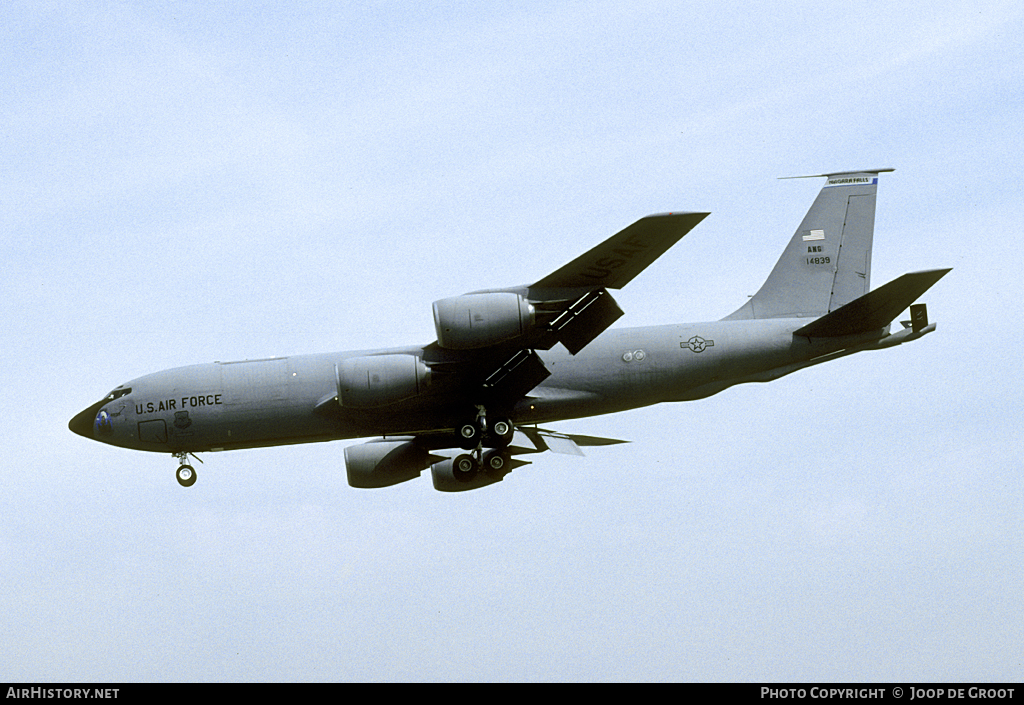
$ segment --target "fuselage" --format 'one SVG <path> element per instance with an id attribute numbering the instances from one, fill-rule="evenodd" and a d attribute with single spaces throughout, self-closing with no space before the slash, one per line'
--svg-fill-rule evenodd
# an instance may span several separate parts
<path id="1" fill-rule="evenodd" d="M 347 358 L 381 355 L 413 355 L 443 367 L 445 352 L 434 345 L 378 350 L 300 355 L 233 362 L 215 362 L 171 369 L 133 379 L 73 418 L 69 427 L 78 434 L 124 448 L 168 453 L 203 452 L 390 435 L 441 433 L 457 425 L 475 401 L 440 375 L 413 398 L 371 408 L 345 409 L 339 402 L 338 364 Z M 612 413 L 659 403 L 703 398 L 740 382 L 773 380 L 859 342 L 879 339 L 884 330 L 856 339 L 813 340 L 792 334 L 808 319 L 769 319 L 713 322 L 607 330 L 574 357 L 560 346 L 539 353 L 551 375 L 510 409 L 509 416 L 517 426 Z"/>

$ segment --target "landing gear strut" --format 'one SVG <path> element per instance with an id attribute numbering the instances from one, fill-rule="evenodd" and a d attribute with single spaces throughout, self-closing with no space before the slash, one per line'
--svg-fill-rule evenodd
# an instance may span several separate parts
<path id="1" fill-rule="evenodd" d="M 184 487 L 191 487 L 196 481 L 197 475 L 193 467 L 187 463 L 189 453 L 186 452 L 174 453 L 174 457 L 178 459 L 181 464 L 176 471 L 176 478 L 179 484 Z M 201 461 L 198 457 L 193 454 L 194 459 Z"/>

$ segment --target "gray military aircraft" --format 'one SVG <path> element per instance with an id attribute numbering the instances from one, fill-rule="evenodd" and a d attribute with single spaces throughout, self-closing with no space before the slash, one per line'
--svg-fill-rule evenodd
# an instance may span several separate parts
<path id="1" fill-rule="evenodd" d="M 887 348 L 915 340 L 935 330 L 923 304 L 911 305 L 950 269 L 910 272 L 871 292 L 869 283 L 878 175 L 892 168 L 822 174 L 825 184 L 763 286 L 736 311 L 719 321 L 608 330 L 623 313 L 608 291 L 623 287 L 708 215 L 704 213 L 664 213 L 643 218 L 532 285 L 480 291 L 437 301 L 432 306 L 437 340 L 425 346 L 306 355 L 193 365 L 147 375 L 122 385 L 72 418 L 68 428 L 81 436 L 128 449 L 168 452 L 180 461 L 176 480 L 186 488 L 197 480 L 187 456 L 203 452 L 369 437 L 379 438 L 344 449 L 349 483 L 354 487 L 380 488 L 411 480 L 430 466 L 436 490 L 472 490 L 500 481 L 527 456 L 546 451 L 581 454 L 580 448 L 623 441 L 559 433 L 539 426 L 560 420 L 612 413 L 664 402 L 702 399 L 739 383 L 771 381 L 796 371 L 860 351 Z M 910 306 L 910 319 L 892 334 L 890 323 Z"/>

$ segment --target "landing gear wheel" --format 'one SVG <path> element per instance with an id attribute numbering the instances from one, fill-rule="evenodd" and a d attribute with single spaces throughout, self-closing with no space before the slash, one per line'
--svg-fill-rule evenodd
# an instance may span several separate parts
<path id="1" fill-rule="evenodd" d="M 502 475 L 508 463 L 509 458 L 502 450 L 493 450 L 484 454 L 482 461 L 484 473 Z"/>
<path id="2" fill-rule="evenodd" d="M 463 454 L 456 457 L 452 462 L 452 472 L 455 479 L 461 482 L 470 482 L 475 478 L 480 468 L 476 460 L 472 455 L 467 454 Z"/>
<path id="3" fill-rule="evenodd" d="M 457 434 L 459 447 L 465 450 L 472 450 L 478 447 L 481 435 L 481 427 L 476 421 L 464 423 L 457 427 L 456 432 Z"/>
<path id="4" fill-rule="evenodd" d="M 515 432 L 515 428 L 512 422 L 506 417 L 498 417 L 491 423 L 489 419 L 489 433 L 491 444 L 497 448 L 502 448 L 506 446 L 511 442 Z"/>
<path id="5" fill-rule="evenodd" d="M 197 476 L 191 465 L 183 464 L 176 470 L 176 478 L 179 484 L 184 487 L 190 487 L 196 482 Z"/>

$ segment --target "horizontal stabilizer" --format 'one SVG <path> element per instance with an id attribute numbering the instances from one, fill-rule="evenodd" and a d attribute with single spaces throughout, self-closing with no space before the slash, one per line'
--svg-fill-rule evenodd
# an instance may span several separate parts
<path id="1" fill-rule="evenodd" d="M 793 334 L 809 337 L 838 337 L 874 331 L 887 325 L 951 269 L 937 269 L 906 274 L 887 284 L 858 298 L 796 330 Z"/>
<path id="2" fill-rule="evenodd" d="M 532 285 L 531 289 L 593 288 L 620 289 L 659 257 L 706 217 L 709 213 L 667 213 L 644 217 L 561 268 Z"/>
<path id="3" fill-rule="evenodd" d="M 822 174 L 809 175 L 785 177 L 777 177 L 781 180 L 826 177 L 830 178 L 837 177 L 843 177 L 858 174 L 869 174 L 890 173 L 896 170 L 893 168 L 878 168 L 874 169 L 852 171 L 837 172 Z"/>

